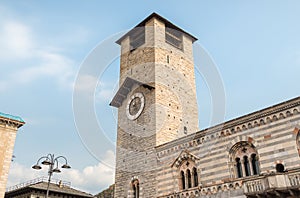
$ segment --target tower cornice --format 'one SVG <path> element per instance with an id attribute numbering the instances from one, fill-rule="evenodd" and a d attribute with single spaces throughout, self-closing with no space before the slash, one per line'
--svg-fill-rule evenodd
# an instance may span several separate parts
<path id="1" fill-rule="evenodd" d="M 196 37 L 185 31 L 172 23 L 171 22 L 160 15 L 154 12 L 138 24 L 128 32 L 115 42 L 120 45 L 121 45 L 122 40 L 126 39 L 125 38 L 133 33 L 135 28 L 141 27 L 145 26 L 145 25 L 150 19 L 155 18 L 156 18 L 161 21 L 165 23 L 167 26 L 172 28 L 173 29 L 183 33 L 188 36 L 192 39 L 192 42 L 194 42 L 198 40 Z"/>

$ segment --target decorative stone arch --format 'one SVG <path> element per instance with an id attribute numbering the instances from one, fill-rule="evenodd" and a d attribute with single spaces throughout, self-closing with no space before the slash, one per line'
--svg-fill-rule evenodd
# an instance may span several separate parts
<path id="1" fill-rule="evenodd" d="M 260 126 L 261 125 L 264 125 L 265 123 L 264 117 L 263 119 L 262 117 L 259 121 Z"/>
<path id="2" fill-rule="evenodd" d="M 241 142 L 243 141 L 248 142 L 252 144 L 256 147 L 258 146 L 257 141 L 256 143 L 255 139 L 250 136 L 245 135 L 241 135 L 236 137 L 228 143 L 227 148 L 228 150 L 232 148 L 236 143 Z"/>
<path id="3" fill-rule="evenodd" d="M 276 114 L 272 116 L 272 121 L 277 121 L 278 120 L 278 116 Z"/>
<path id="4" fill-rule="evenodd" d="M 178 176 L 178 185 L 180 190 L 184 190 L 189 188 L 196 187 L 199 185 L 199 172 L 198 168 L 197 170 L 196 161 L 200 159 L 196 156 L 192 154 L 187 150 L 183 150 L 179 155 L 174 161 L 171 165 L 171 168 L 175 168 Z"/>
<path id="5" fill-rule="evenodd" d="M 285 117 L 283 113 L 280 113 L 279 115 L 279 119 L 284 119 Z"/>
<path id="6" fill-rule="evenodd" d="M 235 178 L 239 178 L 253 175 L 257 175 L 260 174 L 260 169 L 258 153 L 256 148 L 253 143 L 254 142 L 252 138 L 248 137 L 246 141 L 242 139 L 242 141 L 237 141 L 229 150 L 229 169 L 231 173 L 231 177 Z"/>

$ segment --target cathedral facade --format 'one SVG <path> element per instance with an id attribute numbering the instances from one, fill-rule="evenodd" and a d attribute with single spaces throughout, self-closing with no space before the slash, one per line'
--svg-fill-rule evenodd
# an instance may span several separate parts
<path id="1" fill-rule="evenodd" d="M 300 112 L 300 97 L 279 104 L 203 130 L 199 130 L 193 55 L 193 44 L 197 39 L 193 36 L 154 12 L 116 42 L 121 46 L 120 69 L 120 82 L 119 89 L 109 105 L 118 108 L 115 189 L 115 197 L 121 198 L 158 197 L 168 198 L 189 197 L 297 197 L 300 185 L 300 163 L 299 159 L 300 139 L 299 128 Z"/>

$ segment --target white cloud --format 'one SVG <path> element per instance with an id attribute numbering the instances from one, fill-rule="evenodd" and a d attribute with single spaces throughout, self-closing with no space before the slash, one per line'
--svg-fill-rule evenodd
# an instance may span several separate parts
<path id="1" fill-rule="evenodd" d="M 30 29 L 28 26 L 17 21 L 7 20 L 1 20 L 0 23 L 0 39 L 1 37 L 0 44 L 0 57 L 2 60 L 6 60 L 20 58 L 28 58 L 31 56 L 31 52 L 33 49 L 34 44 L 32 39 L 31 36 L 32 34 Z"/>
<path id="2" fill-rule="evenodd" d="M 100 162 L 97 165 L 85 167 L 83 170 L 73 169 L 75 168 L 68 169 L 64 169 L 61 174 L 54 174 L 53 178 L 56 178 L 71 182 L 71 186 L 77 189 L 79 189 L 89 193 L 95 194 L 106 188 L 110 185 L 114 183 L 114 167 L 109 167 Z M 33 170 L 32 168 L 13 162 L 10 169 L 7 185 L 7 188 L 18 184 L 30 180 L 43 176 L 47 176 L 47 170 L 43 169 L 39 171 Z M 115 156 L 113 151 L 108 150 L 104 159 L 104 162 L 111 165 L 114 164 Z"/>
<path id="3" fill-rule="evenodd" d="M 74 67 L 77 65 L 75 63 L 71 58 L 64 54 L 65 46 L 58 40 L 64 40 L 63 35 L 49 44 L 50 37 L 46 39 L 44 35 L 39 34 L 38 29 L 29 25 L 21 20 L 14 14 L 2 7 L 0 7 L 0 19 L 0 77 L 0 92 L 19 85 L 25 85 L 39 80 L 43 80 L 45 76 L 59 83 L 57 85 L 65 87 L 72 88 L 75 75 Z M 64 35 L 67 39 L 70 35 Z"/>
<path id="4" fill-rule="evenodd" d="M 34 66 L 23 68 L 14 73 L 11 77 L 12 80 L 13 78 L 15 83 L 28 83 L 38 79 L 40 79 L 46 76 L 51 77 L 58 80 L 58 82 L 62 85 L 71 86 L 74 75 L 74 71 L 73 71 L 72 67 L 75 63 L 70 59 L 60 54 L 44 51 L 40 51 L 35 54 L 39 60 L 40 64 L 36 66 Z"/>
<path id="5" fill-rule="evenodd" d="M 76 86 L 73 88 L 77 91 L 84 92 L 89 92 L 89 93 L 94 91 L 97 83 L 97 78 L 91 75 L 85 74 L 87 75 L 78 75 L 77 79 Z"/>
<path id="6" fill-rule="evenodd" d="M 114 84 L 115 83 L 109 82 L 103 82 L 101 81 L 98 85 L 96 91 L 96 93 L 95 98 L 96 102 L 104 103 L 106 104 L 110 102 L 111 102 L 112 99 L 117 91 L 118 87 L 118 82 Z"/>
<path id="7" fill-rule="evenodd" d="M 0 91 L 3 91 L 9 88 L 20 85 L 24 85 L 32 83 L 38 80 L 44 80 L 46 76 L 58 83 L 61 87 L 72 88 L 73 84 L 74 76 L 75 72 L 73 68 L 74 64 L 75 64 L 72 60 L 65 56 L 54 52 L 42 51 L 43 50 L 36 52 L 35 51 L 32 55 L 37 63 L 33 66 L 28 66 L 26 65 L 11 72 L 6 75 L 0 82 Z"/>
<path id="8" fill-rule="evenodd" d="M 11 187 L 17 184 L 30 180 L 43 176 L 47 175 L 47 170 L 45 169 L 40 170 L 42 171 L 36 171 L 30 167 L 27 167 L 23 165 L 13 162 L 12 162 L 9 173 L 9 175 L 7 183 L 7 187 Z"/>
<path id="9" fill-rule="evenodd" d="M 104 81 L 99 82 L 99 81 L 95 76 L 89 75 L 85 74 L 87 75 L 79 75 L 77 78 L 76 86 L 74 86 L 74 90 L 75 90 L 83 94 L 90 95 L 89 99 L 94 99 L 95 96 L 95 102 L 106 103 L 106 104 L 110 102 L 111 101 L 113 97 L 115 92 L 116 92 L 117 84 L 115 85 L 111 82 Z"/>

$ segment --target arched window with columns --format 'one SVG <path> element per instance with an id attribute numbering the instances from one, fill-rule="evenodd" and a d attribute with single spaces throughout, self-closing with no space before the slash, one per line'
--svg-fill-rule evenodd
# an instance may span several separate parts
<path id="1" fill-rule="evenodd" d="M 245 141 L 241 141 L 232 146 L 232 147 L 229 152 L 230 156 L 232 175 L 236 178 L 240 178 L 249 176 L 254 175 L 258 175 L 260 174 L 258 153 L 256 149 L 252 143 Z"/>
<path id="2" fill-rule="evenodd" d="M 188 150 L 183 150 L 185 151 L 181 151 L 181 152 L 177 158 L 173 161 L 172 166 L 177 173 L 178 175 L 176 178 L 180 190 L 185 190 L 190 188 L 194 188 L 198 186 L 200 182 L 199 175 L 200 175 L 199 170 L 196 165 L 196 161 L 200 159 L 195 155 L 191 154 Z"/>
<path id="3" fill-rule="evenodd" d="M 197 168 L 195 167 L 195 163 L 187 160 L 186 162 L 185 160 L 179 168 L 179 174 L 180 182 L 179 187 L 182 191 L 183 190 L 191 188 L 196 187 L 199 185 L 199 182 Z"/>

